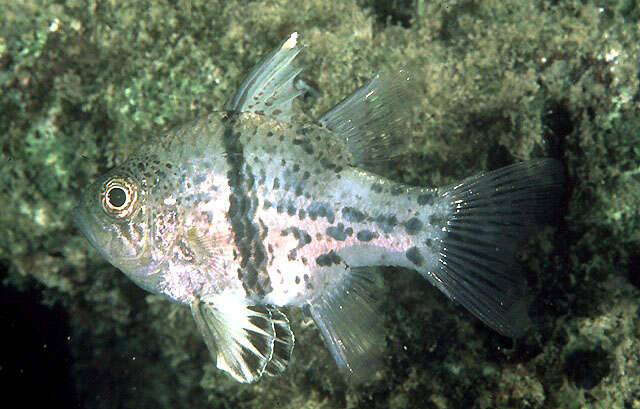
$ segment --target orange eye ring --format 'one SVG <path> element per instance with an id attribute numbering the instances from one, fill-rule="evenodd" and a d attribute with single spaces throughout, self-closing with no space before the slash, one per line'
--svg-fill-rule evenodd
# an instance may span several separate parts
<path id="1" fill-rule="evenodd" d="M 101 204 L 105 213 L 112 217 L 119 218 L 125 218 L 131 216 L 135 210 L 138 199 L 138 190 L 133 182 L 129 179 L 125 177 L 112 177 L 103 184 L 101 195 Z"/>

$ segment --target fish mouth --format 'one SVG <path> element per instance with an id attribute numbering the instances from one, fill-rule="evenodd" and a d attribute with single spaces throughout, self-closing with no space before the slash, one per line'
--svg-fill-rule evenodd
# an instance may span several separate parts
<path id="1" fill-rule="evenodd" d="M 88 219 L 86 212 L 80 207 L 76 207 L 71 211 L 72 219 L 73 223 L 76 227 L 95 249 L 102 252 L 101 246 L 99 246 L 97 241 L 96 234 L 91 228 L 92 224 Z"/>

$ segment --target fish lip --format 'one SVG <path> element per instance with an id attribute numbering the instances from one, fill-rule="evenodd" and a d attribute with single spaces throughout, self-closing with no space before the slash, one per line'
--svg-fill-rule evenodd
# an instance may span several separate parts
<path id="1" fill-rule="evenodd" d="M 97 250 L 100 250 L 100 248 L 97 244 L 95 233 L 92 232 L 90 228 L 91 225 L 88 219 L 86 212 L 79 206 L 72 209 L 71 214 L 72 220 L 74 225 L 78 229 L 91 245 L 93 247 Z"/>

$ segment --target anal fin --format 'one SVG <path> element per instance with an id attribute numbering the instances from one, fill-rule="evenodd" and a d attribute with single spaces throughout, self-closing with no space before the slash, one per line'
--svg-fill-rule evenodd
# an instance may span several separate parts
<path id="1" fill-rule="evenodd" d="M 375 293 L 378 289 L 372 270 L 353 269 L 343 284 L 338 285 L 310 303 L 310 312 L 337 364 L 340 369 L 349 375 L 352 380 L 363 381 L 371 377 L 381 367 L 381 360 L 385 346 L 384 328 L 377 310 L 378 301 Z"/>

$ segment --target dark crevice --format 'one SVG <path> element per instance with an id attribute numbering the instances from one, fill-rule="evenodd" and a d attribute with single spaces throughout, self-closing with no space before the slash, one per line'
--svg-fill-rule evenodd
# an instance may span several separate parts
<path id="1" fill-rule="evenodd" d="M 79 407 L 71 376 L 70 333 L 67 312 L 59 305 L 49 308 L 41 304 L 42 295 L 34 284 L 22 293 L 14 287 L 0 286 L 0 326 L 3 330 L 3 345 L 4 353 L 0 359 L 0 383 L 4 392 L 2 397 L 6 401 L 20 402 L 22 407 L 46 407 L 51 406 L 71 408 Z M 0 278 L 5 278 L 6 266 L 0 265 Z"/>

